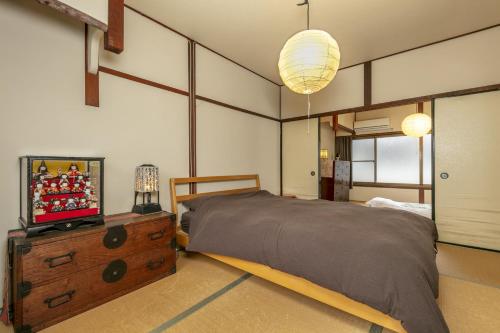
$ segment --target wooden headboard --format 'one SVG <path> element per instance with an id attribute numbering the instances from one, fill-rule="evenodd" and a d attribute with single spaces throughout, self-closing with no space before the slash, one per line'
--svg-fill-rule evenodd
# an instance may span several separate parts
<path id="1" fill-rule="evenodd" d="M 251 175 L 241 175 L 219 176 L 196 177 L 178 178 L 170 178 L 171 211 L 176 214 L 178 214 L 178 210 L 177 208 L 178 204 L 202 196 L 219 195 L 223 195 L 259 191 L 260 189 L 260 180 L 257 174 Z M 238 188 L 226 190 L 207 192 L 183 195 L 177 195 L 176 190 L 176 186 L 180 184 L 201 183 L 209 183 L 233 181 L 241 181 L 244 180 L 255 180 L 255 187 Z"/>

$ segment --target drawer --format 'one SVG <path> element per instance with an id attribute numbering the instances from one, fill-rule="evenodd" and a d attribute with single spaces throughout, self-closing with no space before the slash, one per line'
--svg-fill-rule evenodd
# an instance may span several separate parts
<path id="1" fill-rule="evenodd" d="M 15 304 L 16 310 L 16 315 L 21 317 L 15 322 L 37 330 L 101 304 L 121 295 L 126 291 L 130 291 L 147 283 L 175 272 L 176 251 L 168 247 L 158 247 L 158 248 L 121 258 L 65 277 L 56 281 L 25 291 L 26 296 L 19 298 Z"/>
<path id="2" fill-rule="evenodd" d="M 100 232 L 78 235 L 70 239 L 59 240 L 41 244 L 34 243 L 28 252 L 20 257 L 20 263 L 23 281 L 28 282 L 34 287 L 74 273 L 91 268 L 121 257 L 125 257 L 131 254 L 158 248 L 168 248 L 175 247 L 175 225 L 167 218 L 144 222 L 126 225 L 121 225 L 104 229 Z"/>

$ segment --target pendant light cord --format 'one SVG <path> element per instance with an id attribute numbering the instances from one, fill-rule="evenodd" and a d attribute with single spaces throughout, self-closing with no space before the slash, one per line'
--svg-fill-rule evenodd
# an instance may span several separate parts
<path id="1" fill-rule="evenodd" d="M 310 132 L 310 96 L 311 95 L 307 94 L 307 132 L 308 136 Z"/>
<path id="2" fill-rule="evenodd" d="M 310 17 L 309 12 L 310 8 L 309 4 L 309 0 L 304 0 L 304 2 L 296 5 L 299 6 L 307 5 L 307 30 L 311 29 L 310 28 Z"/>

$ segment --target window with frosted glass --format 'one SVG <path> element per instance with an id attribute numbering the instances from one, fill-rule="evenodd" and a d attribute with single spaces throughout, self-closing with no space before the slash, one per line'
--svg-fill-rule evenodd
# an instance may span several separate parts
<path id="1" fill-rule="evenodd" d="M 353 140 L 352 155 L 352 169 L 353 181 L 358 182 L 373 182 L 375 181 L 374 177 L 375 159 L 374 149 L 375 139 L 371 138 L 369 139 Z"/>
<path id="2" fill-rule="evenodd" d="M 374 162 L 354 162 L 353 160 L 352 167 L 353 181 L 356 182 L 373 182 L 375 181 L 374 176 Z"/>
<path id="3" fill-rule="evenodd" d="M 386 183 L 396 183 L 419 184 L 419 143 L 418 138 L 403 136 L 398 136 L 396 137 L 377 138 L 377 182 Z"/>
<path id="4" fill-rule="evenodd" d="M 423 137 L 423 183 L 426 184 L 432 184 L 432 134 L 428 134 Z"/>
<path id="5" fill-rule="evenodd" d="M 352 161 L 374 161 L 374 138 L 368 139 L 353 140 L 352 145 Z"/>

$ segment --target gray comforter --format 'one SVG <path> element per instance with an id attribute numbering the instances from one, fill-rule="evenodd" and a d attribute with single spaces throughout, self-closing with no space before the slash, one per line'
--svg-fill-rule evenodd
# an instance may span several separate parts
<path id="1" fill-rule="evenodd" d="M 252 193 L 224 196 L 202 197 L 184 203 L 191 210 L 183 215 L 182 223 L 189 228 L 190 243 L 187 250 L 225 255 L 259 263 L 301 277 L 366 304 L 400 320 L 408 333 L 433 333 L 450 332 L 437 304 L 439 275 L 435 263 L 435 243 L 437 232 L 433 221 L 412 213 L 385 208 L 371 208 L 353 204 L 319 200 L 311 201 L 277 197 L 265 191 Z"/>

